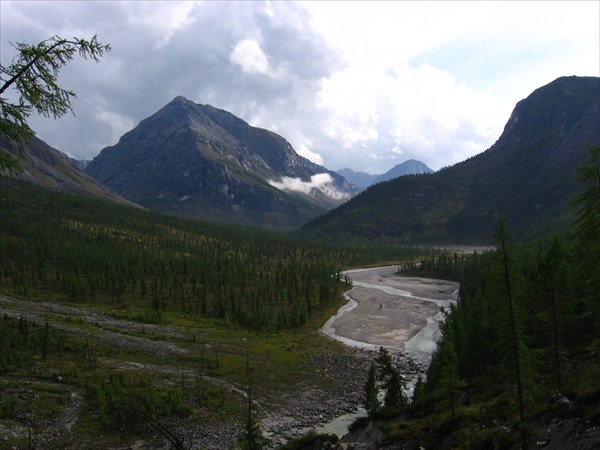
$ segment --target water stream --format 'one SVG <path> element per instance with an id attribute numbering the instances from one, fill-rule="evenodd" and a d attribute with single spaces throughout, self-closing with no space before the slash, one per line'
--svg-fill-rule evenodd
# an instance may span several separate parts
<path id="1" fill-rule="evenodd" d="M 440 336 L 440 322 L 444 320 L 443 310 L 456 302 L 458 289 L 450 283 L 446 284 L 435 293 L 435 297 L 425 295 L 432 292 L 432 280 L 413 278 L 409 280 L 394 276 L 397 268 L 394 266 L 351 270 L 343 273 L 352 279 L 353 288 L 344 294 L 349 303 L 340 308 L 335 315 L 330 318 L 321 329 L 324 334 L 349 346 L 373 351 L 377 351 L 381 345 L 371 342 L 368 335 L 361 336 L 360 340 L 339 334 L 336 324 L 343 316 L 358 307 L 360 301 L 367 301 L 366 296 L 353 296 L 354 287 L 368 289 L 372 301 L 373 294 L 380 292 L 398 297 L 398 301 L 407 302 L 426 302 L 435 304 L 438 308 L 436 313 L 426 318 L 426 323 L 420 330 L 404 343 L 404 353 L 423 367 L 427 368 L 431 360 L 431 356 L 437 347 L 436 343 Z M 340 437 L 348 432 L 348 427 L 356 418 L 366 416 L 365 408 L 360 408 L 355 412 L 341 416 L 317 429 L 317 432 L 334 433 Z M 415 379 L 408 380 L 406 394 L 411 397 L 416 380 L 416 376 Z"/>

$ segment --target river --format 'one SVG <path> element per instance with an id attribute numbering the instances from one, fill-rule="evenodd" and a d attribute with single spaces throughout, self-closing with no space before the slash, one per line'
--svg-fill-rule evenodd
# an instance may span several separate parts
<path id="1" fill-rule="evenodd" d="M 340 308 L 335 315 L 330 318 L 321 329 L 322 333 L 349 346 L 376 352 L 382 346 L 394 354 L 410 358 L 423 374 L 427 368 L 440 336 L 440 323 L 444 318 L 443 310 L 456 303 L 458 294 L 458 283 L 443 280 L 398 276 L 398 265 L 372 268 L 351 270 L 344 272 L 352 281 L 353 288 L 344 294 L 349 303 Z M 316 431 L 336 434 L 340 437 L 347 432 L 349 424 L 358 417 L 367 415 L 361 407 L 356 413 L 344 415 L 321 427 Z M 409 375 L 409 381 L 406 393 L 410 396 L 417 377 L 414 373 Z"/>

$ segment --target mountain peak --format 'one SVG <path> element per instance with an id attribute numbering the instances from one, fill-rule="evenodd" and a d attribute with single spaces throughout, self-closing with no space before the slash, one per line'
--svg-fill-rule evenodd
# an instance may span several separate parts
<path id="1" fill-rule="evenodd" d="M 229 112 L 207 105 L 196 104 L 182 96 L 178 96 L 121 138 L 117 145 L 105 148 L 86 168 L 86 172 L 128 198 L 153 210 L 198 218 L 247 223 L 280 228 L 292 228 L 338 204 L 357 192 L 342 177 L 298 155 L 284 138 L 272 132 L 254 127 Z"/>
<path id="2" fill-rule="evenodd" d="M 410 159 L 395 166 L 387 172 L 379 176 L 374 180 L 373 184 L 381 182 L 390 180 L 401 176 L 410 175 L 414 175 L 427 173 L 431 173 L 434 171 L 422 162 L 414 159 Z"/>
<path id="3" fill-rule="evenodd" d="M 177 96 L 169 103 L 182 103 L 189 102 L 191 101 L 181 95 Z"/>
<path id="4" fill-rule="evenodd" d="M 193 102 L 185 97 L 180 95 L 175 97 L 169 103 L 162 108 L 163 109 L 170 109 L 174 107 L 186 107 L 191 108 L 199 106 L 203 106 L 202 105 L 198 105 Z"/>
<path id="5" fill-rule="evenodd" d="M 434 171 L 420 161 L 414 159 L 410 159 L 395 166 L 385 173 L 378 175 L 374 175 L 363 172 L 357 172 L 347 168 L 336 171 L 341 175 L 346 178 L 349 182 L 354 184 L 360 188 L 364 189 L 374 184 L 406 175 L 413 175 L 433 172 Z"/>

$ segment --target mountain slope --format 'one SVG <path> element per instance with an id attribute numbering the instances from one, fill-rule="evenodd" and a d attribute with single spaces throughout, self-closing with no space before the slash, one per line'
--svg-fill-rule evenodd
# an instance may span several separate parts
<path id="1" fill-rule="evenodd" d="M 196 218 L 254 224 L 279 228 L 292 228 L 338 205 L 355 193 L 355 189 L 340 176 L 298 155 L 284 138 L 269 131 L 253 127 L 228 112 L 206 105 L 198 105 L 182 97 L 178 97 L 123 136 L 115 146 L 105 148 L 86 168 L 86 172 L 127 198 L 152 210 Z"/>
<path id="2" fill-rule="evenodd" d="M 131 203 L 91 177 L 75 165 L 74 160 L 57 150 L 51 147 L 38 138 L 34 137 L 25 144 L 20 164 L 23 171 L 17 178 L 48 188 L 61 191 L 70 192 L 106 198 L 124 203 Z M 18 145 L 0 135 L 0 148 L 16 156 L 19 152 Z"/>
<path id="3" fill-rule="evenodd" d="M 568 206 L 573 195 L 578 191 L 577 170 L 583 160 L 587 146 L 600 144 L 600 79 L 595 77 L 562 77 L 539 89 L 517 104 L 500 138 L 490 149 L 461 163 L 432 174 L 402 177 L 373 186 L 337 209 L 306 224 L 302 231 L 323 236 L 376 238 L 383 237 L 422 243 L 459 242 L 490 243 L 492 229 L 499 217 L 504 216 L 517 236 L 533 232 L 543 226 L 550 228 L 568 219 Z"/>

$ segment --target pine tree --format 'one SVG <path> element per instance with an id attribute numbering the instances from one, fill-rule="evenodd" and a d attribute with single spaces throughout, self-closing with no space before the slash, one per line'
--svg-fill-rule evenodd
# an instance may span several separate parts
<path id="1" fill-rule="evenodd" d="M 384 403 L 385 407 L 399 407 L 404 405 L 404 396 L 402 391 L 405 383 L 400 373 L 393 367 L 391 355 L 388 350 L 383 347 L 380 347 L 376 361 L 377 365 L 379 369 L 377 379 L 381 381 L 385 390 Z"/>
<path id="2" fill-rule="evenodd" d="M 380 402 L 378 398 L 377 377 L 377 365 L 373 362 L 370 366 L 365 387 L 365 408 L 367 412 L 370 416 L 374 414 L 381 406 Z"/>
<path id="3" fill-rule="evenodd" d="M 450 405 L 452 419 L 456 419 L 456 410 L 455 399 L 457 391 L 466 386 L 466 382 L 459 376 L 458 369 L 458 360 L 453 341 L 449 338 L 445 343 L 444 349 L 442 354 L 443 362 L 440 379 L 438 383 L 438 388 L 442 395 L 448 398 Z"/>
<path id="4" fill-rule="evenodd" d="M 249 365 L 247 359 L 248 383 L 248 403 L 247 414 L 244 431 L 239 440 L 239 445 L 242 450 L 261 450 L 269 444 L 268 440 L 264 438 L 257 419 L 253 413 L 253 407 L 251 385 L 252 384 Z"/>
<path id="5" fill-rule="evenodd" d="M 517 396 L 519 416 L 522 433 L 522 448 L 526 448 L 526 435 L 524 426 L 525 422 L 525 411 L 523 395 L 523 379 L 521 367 L 521 360 L 520 351 L 521 345 L 518 334 L 516 321 L 511 272 L 509 269 L 509 238 L 508 225 L 504 220 L 500 220 L 494 231 L 494 235 L 501 260 L 502 286 L 507 304 L 510 335 L 511 350 L 514 363 L 514 374 L 517 387 Z"/>
<path id="6" fill-rule="evenodd" d="M 403 378 L 400 373 L 396 369 L 392 367 L 387 377 L 385 385 L 386 390 L 384 399 L 384 403 L 386 407 L 390 407 L 395 408 L 399 407 L 404 406 L 404 396 L 402 391 L 404 386 L 404 382 Z"/>
<path id="7" fill-rule="evenodd" d="M 550 245 L 550 247 L 540 258 L 538 265 L 538 273 L 541 286 L 542 306 L 549 317 L 548 323 L 544 323 L 544 326 L 549 328 L 552 334 L 551 345 L 551 353 L 552 369 L 556 383 L 557 392 L 561 392 L 562 386 L 562 353 L 561 349 L 563 344 L 561 334 L 564 305 L 562 304 L 565 300 L 562 294 L 565 289 L 564 280 L 561 284 L 561 277 L 567 270 L 563 261 L 564 250 L 556 236 Z"/>

